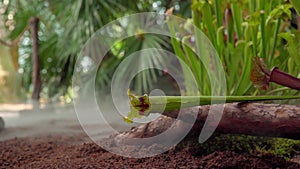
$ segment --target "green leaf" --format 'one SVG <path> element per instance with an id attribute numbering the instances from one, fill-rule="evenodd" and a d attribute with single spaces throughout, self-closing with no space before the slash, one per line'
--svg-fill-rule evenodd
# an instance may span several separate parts
<path id="1" fill-rule="evenodd" d="M 300 1 L 298 0 L 290 0 L 290 2 L 291 2 L 293 6 L 296 10 L 298 13 L 299 16 L 300 14 Z"/>
<path id="2" fill-rule="evenodd" d="M 280 33 L 279 36 L 280 37 L 284 39 L 288 42 L 286 46 L 288 51 L 290 55 L 294 60 L 298 68 L 300 67 L 300 55 L 297 45 L 295 38 L 295 35 L 288 32 L 284 32 L 286 33 Z"/>
<path id="3" fill-rule="evenodd" d="M 284 19 L 286 18 L 291 19 L 291 13 L 290 8 L 292 8 L 292 5 L 288 4 L 284 4 L 286 5 L 280 5 L 276 7 L 276 8 L 272 10 L 270 14 L 269 13 L 270 18 L 277 19 Z"/>

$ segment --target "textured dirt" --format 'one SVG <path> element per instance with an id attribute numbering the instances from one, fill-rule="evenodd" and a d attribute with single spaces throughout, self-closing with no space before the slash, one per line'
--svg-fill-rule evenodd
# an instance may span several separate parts
<path id="1" fill-rule="evenodd" d="M 243 155 L 232 152 L 217 152 L 207 155 L 202 155 L 193 151 L 195 150 L 191 147 L 183 149 L 175 148 L 154 157 L 138 159 L 121 157 L 110 153 L 93 143 L 84 135 L 71 136 L 53 135 L 46 136 L 21 138 L 17 138 L 0 142 L 0 168 L 75 168 L 73 169 L 88 168 L 204 168 L 213 169 L 238 168 L 242 169 L 253 168 L 267 169 L 272 168 L 280 168 L 299 169 L 300 165 L 296 163 L 286 161 L 282 158 L 266 155 L 257 156 Z M 107 139 L 108 143 L 113 140 Z"/>

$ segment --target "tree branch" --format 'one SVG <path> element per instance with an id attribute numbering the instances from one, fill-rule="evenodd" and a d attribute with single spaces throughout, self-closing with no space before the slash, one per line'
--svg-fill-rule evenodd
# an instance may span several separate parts
<path id="1" fill-rule="evenodd" d="M 293 139 L 300 139 L 300 107 L 293 105 L 267 104 L 258 103 L 228 103 L 224 105 L 211 105 L 188 108 L 182 110 L 182 120 L 175 120 L 178 114 L 178 111 L 165 112 L 164 115 L 149 123 L 138 126 L 127 132 L 118 135 L 118 139 L 122 138 L 149 137 L 157 135 L 169 128 L 172 125 L 180 129 L 189 118 L 194 113 L 198 113 L 194 126 L 190 132 L 200 133 L 201 130 L 205 122 L 211 127 L 215 127 L 214 118 L 206 122 L 208 113 L 212 113 L 214 115 L 218 115 L 217 108 L 224 106 L 224 109 L 221 120 L 217 125 L 216 132 L 230 134 L 241 134 L 258 136 L 277 137 L 281 137 Z"/>

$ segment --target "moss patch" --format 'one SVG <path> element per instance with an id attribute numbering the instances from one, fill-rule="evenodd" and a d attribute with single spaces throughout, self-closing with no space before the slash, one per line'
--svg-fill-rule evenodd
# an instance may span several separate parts
<path id="1" fill-rule="evenodd" d="M 201 144 L 197 142 L 198 137 L 194 135 L 188 137 L 176 147 L 180 149 L 185 148 L 189 150 L 192 154 L 196 156 L 201 155 L 206 155 L 212 153 L 216 151 L 233 151 L 237 153 L 244 154 L 244 153 L 249 154 L 255 155 L 268 154 L 272 154 L 276 156 L 283 157 L 287 160 L 300 153 L 300 140 L 294 140 L 282 138 L 276 138 L 262 137 L 242 135 L 218 134 L 214 134 L 209 140 Z"/>

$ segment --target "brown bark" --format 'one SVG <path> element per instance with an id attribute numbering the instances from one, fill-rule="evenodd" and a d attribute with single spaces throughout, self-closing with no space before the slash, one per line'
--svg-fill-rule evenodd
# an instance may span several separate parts
<path id="1" fill-rule="evenodd" d="M 277 137 L 296 139 L 300 139 L 300 107 L 292 105 L 266 104 L 260 103 L 229 103 L 224 105 L 224 111 L 220 122 L 217 127 L 216 132 L 230 134 L 241 134 L 258 136 Z M 150 137 L 158 134 L 170 127 L 172 123 L 176 123 L 175 127 L 181 128 L 184 120 L 175 120 L 174 117 L 177 117 L 178 111 L 174 111 L 163 114 L 167 116 L 162 116 L 155 120 L 149 123 L 141 125 L 128 132 L 120 134 L 119 137 Z M 201 130 L 206 120 L 208 113 L 216 114 L 218 112 L 210 112 L 208 111 L 222 105 L 213 105 L 209 106 L 202 106 L 184 109 L 183 114 L 187 119 L 192 113 L 190 112 L 199 112 L 194 126 L 190 132 L 200 133 Z M 208 124 L 214 124 L 212 119 Z"/>
<path id="2" fill-rule="evenodd" d="M 36 17 L 32 17 L 29 22 L 30 22 L 31 27 L 32 45 L 32 61 L 33 65 L 32 78 L 33 88 L 32 99 L 35 100 L 39 100 L 40 96 L 41 87 L 40 72 L 40 68 L 39 51 L 38 32 L 38 27 L 39 19 Z"/>
<path id="3" fill-rule="evenodd" d="M 282 137 L 296 139 L 300 139 L 300 107 L 295 106 L 291 105 L 267 104 L 255 103 L 236 103 L 232 104 L 226 104 L 222 118 L 217 128 L 217 131 L 223 133 L 239 134 L 243 134 L 261 136 L 278 137 Z M 207 116 L 208 110 L 211 108 L 208 106 L 203 106 L 197 119 L 195 126 L 200 127 L 204 123 Z"/>

